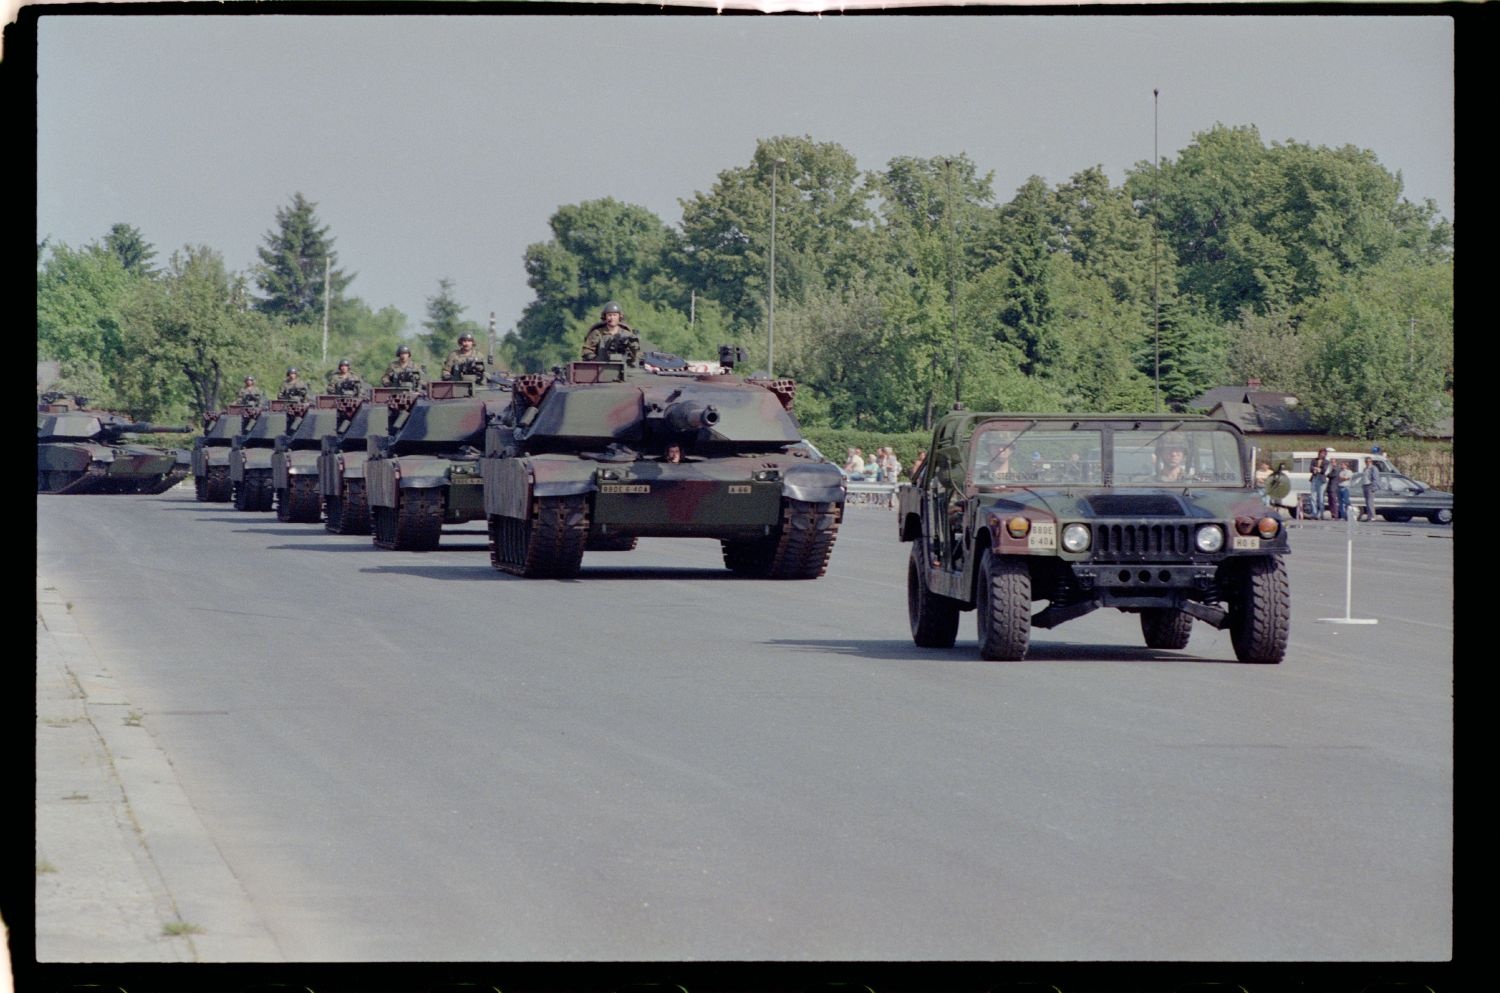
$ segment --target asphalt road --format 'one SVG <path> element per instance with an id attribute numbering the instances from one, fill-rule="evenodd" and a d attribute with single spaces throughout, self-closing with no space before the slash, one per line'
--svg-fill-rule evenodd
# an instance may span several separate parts
<path id="1" fill-rule="evenodd" d="M 124 797 L 153 868 L 153 901 L 199 931 L 195 952 L 177 944 L 142 957 L 309 961 L 967 960 L 1442 961 L 1451 957 L 1453 794 L 1453 530 L 1420 524 L 1367 526 L 1356 532 L 1352 613 L 1378 625 L 1323 624 L 1345 614 L 1346 528 L 1329 523 L 1299 524 L 1292 539 L 1293 623 L 1288 659 L 1279 667 L 1236 664 L 1227 635 L 1199 623 L 1184 652 L 1146 650 L 1134 618 L 1104 610 L 1035 636 L 1027 662 L 980 662 L 969 614 L 953 650 L 915 649 L 905 621 L 905 555 L 887 510 L 851 510 L 823 580 L 782 583 L 731 578 L 714 543 L 647 539 L 635 553 L 589 553 L 576 581 L 525 581 L 492 571 L 477 524 L 444 534 L 444 550 L 414 555 L 194 499 L 183 487 L 161 497 L 38 497 L 38 586 L 46 615 L 87 653 L 80 697 L 105 691 L 122 712 L 101 745 L 126 735 L 170 764 Z M 38 851 L 75 874 L 68 831 L 39 816 Z M 38 921 L 62 917 L 73 889 L 39 876 Z M 69 960 L 74 948 L 39 924 L 38 949 Z M 214 946 L 229 931 L 245 943 Z"/>

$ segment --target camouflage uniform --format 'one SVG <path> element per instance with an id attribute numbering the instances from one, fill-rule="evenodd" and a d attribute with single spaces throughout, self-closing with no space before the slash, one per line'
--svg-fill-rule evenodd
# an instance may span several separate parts
<path id="1" fill-rule="evenodd" d="M 236 405 L 251 407 L 260 407 L 264 404 L 262 392 L 257 388 L 252 386 L 243 388 L 240 392 L 236 401 Z"/>
<path id="2" fill-rule="evenodd" d="M 611 328 L 609 324 L 603 321 L 598 322 L 591 326 L 586 336 L 581 352 L 581 358 L 585 360 L 603 359 L 607 356 L 600 356 L 600 351 L 605 342 L 616 335 L 625 335 L 629 339 L 625 349 L 628 362 L 632 365 L 638 363 L 640 352 L 639 340 L 633 328 L 623 321 Z"/>
<path id="3" fill-rule="evenodd" d="M 449 353 L 442 370 L 442 379 L 449 380 L 479 382 L 484 380 L 486 362 L 484 357 L 477 348 L 467 353 L 457 348 Z M 458 373 L 455 369 L 468 362 L 472 366 L 477 363 L 477 372 Z"/>
<path id="4" fill-rule="evenodd" d="M 364 385 L 362 379 L 357 375 L 351 372 L 340 375 L 336 373 L 331 376 L 328 385 L 328 392 L 333 394 L 347 396 L 357 396 L 363 392 Z"/>
<path id="5" fill-rule="evenodd" d="M 390 362 L 381 380 L 381 385 L 387 387 L 409 386 L 413 388 L 421 387 L 424 377 L 424 372 L 421 366 L 414 362 L 402 366 L 398 360 Z"/>
<path id="6" fill-rule="evenodd" d="M 289 381 L 282 384 L 278 393 L 277 400 L 300 402 L 304 402 L 308 399 L 309 389 L 306 383 L 299 380 L 294 382 Z"/>

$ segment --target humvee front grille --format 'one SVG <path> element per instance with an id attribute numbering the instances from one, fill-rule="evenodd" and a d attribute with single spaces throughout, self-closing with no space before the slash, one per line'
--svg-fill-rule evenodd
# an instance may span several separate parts
<path id="1" fill-rule="evenodd" d="M 1188 559 L 1193 551 L 1191 525 L 1183 524 L 1144 523 L 1140 524 L 1095 524 L 1094 560 L 1151 560 L 1171 558 Z"/>

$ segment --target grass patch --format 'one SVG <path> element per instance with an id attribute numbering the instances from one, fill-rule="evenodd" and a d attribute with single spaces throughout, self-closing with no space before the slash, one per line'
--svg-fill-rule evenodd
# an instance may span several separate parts
<path id="1" fill-rule="evenodd" d="M 203 933 L 203 929 L 197 925 L 181 921 L 174 921 L 163 924 L 162 935 L 170 937 L 177 937 Z"/>
<path id="2" fill-rule="evenodd" d="M 142 726 L 142 718 L 145 716 L 139 711 L 132 709 L 123 719 L 124 726 L 137 727 Z"/>
<path id="3" fill-rule="evenodd" d="M 56 873 L 59 870 L 49 861 L 45 859 L 41 859 L 36 862 L 36 873 L 39 875 Z"/>

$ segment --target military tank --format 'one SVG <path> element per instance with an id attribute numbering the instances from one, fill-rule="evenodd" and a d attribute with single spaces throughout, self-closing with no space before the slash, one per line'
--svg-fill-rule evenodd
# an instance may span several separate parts
<path id="1" fill-rule="evenodd" d="M 491 561 L 495 569 L 523 577 L 575 576 L 588 549 L 628 547 L 637 537 L 698 537 L 720 540 L 725 566 L 744 576 L 807 580 L 823 575 L 841 523 L 846 487 L 836 466 L 809 456 L 792 410 L 796 383 L 783 379 L 743 378 L 730 372 L 737 349 L 725 348 L 711 371 L 697 371 L 676 357 L 646 352 L 639 361 L 578 361 L 549 375 L 527 374 L 514 379 L 512 407 L 488 430 L 481 470 Z"/>
<path id="2" fill-rule="evenodd" d="M 191 454 L 191 472 L 194 478 L 196 499 L 201 502 L 229 502 L 233 495 L 230 473 L 230 458 L 234 439 L 249 430 L 260 413 L 260 408 L 232 404 L 221 411 L 207 415 L 203 434 L 195 439 Z"/>
<path id="3" fill-rule="evenodd" d="M 484 441 L 489 409 L 502 410 L 509 406 L 510 392 L 467 381 L 437 381 L 427 384 L 427 396 L 414 403 L 398 433 L 372 442 L 364 467 L 374 546 L 387 550 L 428 551 L 439 547 L 442 526 L 484 519 L 482 484 L 478 463 Z"/>
<path id="4" fill-rule="evenodd" d="M 294 433 L 310 406 L 306 402 L 277 400 L 270 402 L 267 409 L 260 413 L 248 430 L 232 439 L 228 461 L 233 505 L 239 511 L 271 511 L 273 507 L 273 483 L 271 460 L 278 437 Z"/>
<path id="5" fill-rule="evenodd" d="M 89 408 L 85 397 L 51 393 L 43 394 L 38 403 L 38 493 L 162 493 L 186 477 L 190 464 L 184 451 L 143 444 L 126 437 L 134 434 L 184 433 L 191 429 L 185 426 L 164 426 L 146 422 L 137 422 L 122 414 Z"/>
<path id="6" fill-rule="evenodd" d="M 411 408 L 423 393 L 420 389 L 403 387 L 375 387 L 368 401 L 356 411 L 341 435 L 323 437 L 318 462 L 318 482 L 323 501 L 325 528 L 334 534 L 365 535 L 372 533 L 365 479 L 365 464 L 374 438 L 387 437 L 400 430 Z"/>
<path id="7" fill-rule="evenodd" d="M 271 471 L 274 503 L 279 521 L 295 523 L 316 523 L 322 518 L 323 498 L 319 485 L 320 459 L 324 437 L 338 437 L 349 425 L 354 414 L 363 404 L 363 398 L 356 394 L 322 394 L 314 397 L 310 406 L 293 433 L 277 437 L 271 456 Z"/>

